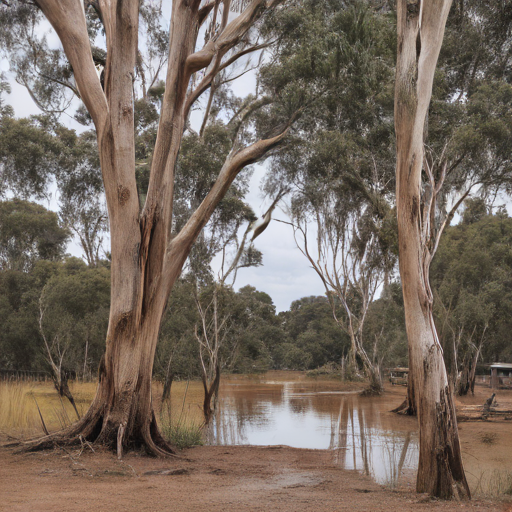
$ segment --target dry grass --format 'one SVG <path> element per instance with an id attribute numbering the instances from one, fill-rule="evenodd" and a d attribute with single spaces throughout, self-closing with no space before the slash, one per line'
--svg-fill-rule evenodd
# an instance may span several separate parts
<path id="1" fill-rule="evenodd" d="M 0 386 L 0 432 L 15 437 L 27 437 L 39 434 L 43 432 L 41 417 L 42 416 L 47 429 L 53 431 L 61 429 L 76 419 L 76 413 L 68 400 L 59 396 L 50 382 L 37 382 L 23 381 L 15 382 L 1 381 Z M 94 382 L 71 386 L 71 390 L 75 397 L 79 413 L 83 415 L 94 395 L 95 387 Z"/>
<path id="2" fill-rule="evenodd" d="M 480 473 L 476 479 L 476 483 L 472 487 L 472 495 L 490 498 L 498 498 L 512 495 L 512 472 L 496 469 L 492 471 L 484 471 Z"/>
<path id="3" fill-rule="evenodd" d="M 163 434 L 172 444 L 181 449 L 196 445 L 203 444 L 203 432 L 204 420 L 202 412 L 203 390 L 201 384 L 197 382 L 178 382 L 173 384 L 170 399 L 161 404 L 160 413 L 160 424 Z"/>
<path id="4" fill-rule="evenodd" d="M 0 433 L 14 438 L 24 438 L 36 436 L 44 433 L 38 407 L 48 432 L 53 432 L 61 429 L 76 420 L 76 413 L 67 399 L 59 396 L 51 382 L 40 382 L 22 381 L 16 382 L 0 381 Z M 161 409 L 161 423 L 163 432 L 176 438 L 183 431 L 185 437 L 187 432 L 198 432 L 202 423 L 202 408 L 203 391 L 200 382 L 175 382 L 172 387 L 171 399 L 161 406 L 162 385 L 156 381 L 153 385 L 153 394 L 156 410 Z M 79 413 L 83 415 L 87 410 L 94 396 L 97 384 L 93 382 L 70 382 L 70 388 L 76 402 Z M 180 441 L 177 445 L 184 443 Z"/>

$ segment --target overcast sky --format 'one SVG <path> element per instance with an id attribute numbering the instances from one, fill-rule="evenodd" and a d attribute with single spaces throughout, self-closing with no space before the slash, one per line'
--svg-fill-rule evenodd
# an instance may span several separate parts
<path id="1" fill-rule="evenodd" d="M 323 285 L 305 258 L 296 247 L 291 229 L 283 224 L 272 221 L 264 233 L 257 238 L 255 245 L 263 254 L 263 267 L 242 269 L 238 272 L 235 288 L 239 288 L 249 284 L 269 294 L 272 298 L 278 311 L 288 310 L 291 302 L 305 296 L 325 294 Z M 26 117 L 40 112 L 25 88 L 14 81 L 9 73 L 9 65 L 4 59 L 0 64 L 0 70 L 6 72 L 11 83 L 12 93 L 4 99 L 14 107 L 16 117 Z M 259 187 L 265 174 L 266 164 L 255 165 L 247 200 L 257 215 L 262 215 L 270 205 L 270 200 L 265 200 Z M 253 76 L 247 74 L 235 82 L 233 88 L 236 95 L 244 96 L 254 91 L 255 81 Z M 79 130 L 84 129 L 72 119 L 73 111 L 69 116 L 63 115 L 61 120 L 66 126 Z M 68 247 L 69 254 L 82 257 L 81 249 L 74 240 Z M 41 203 L 46 207 L 57 210 L 57 200 L 54 196 L 50 202 Z M 277 208 L 272 217 L 286 220 L 285 215 Z"/>

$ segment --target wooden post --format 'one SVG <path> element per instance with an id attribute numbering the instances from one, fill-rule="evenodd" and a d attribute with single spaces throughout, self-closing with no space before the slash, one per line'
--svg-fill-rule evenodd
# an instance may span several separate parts
<path id="1" fill-rule="evenodd" d="M 498 389 L 499 385 L 498 370 L 497 368 L 491 368 L 491 378 L 490 387 L 493 389 Z"/>

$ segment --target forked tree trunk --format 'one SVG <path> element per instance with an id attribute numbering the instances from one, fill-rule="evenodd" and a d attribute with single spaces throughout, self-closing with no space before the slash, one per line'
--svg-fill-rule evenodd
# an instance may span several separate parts
<path id="1" fill-rule="evenodd" d="M 363 366 L 364 372 L 368 380 L 369 387 L 363 391 L 362 395 L 367 396 L 380 395 L 383 391 L 383 385 L 380 370 L 378 364 L 371 361 L 367 354 L 367 353 L 362 344 L 362 339 L 357 339 L 357 354 L 361 359 Z"/>
<path id="2" fill-rule="evenodd" d="M 251 0 L 238 17 L 226 24 L 203 49 L 194 53 L 199 28 L 217 2 L 208 2 L 200 9 L 201 0 L 174 0 L 172 4 L 167 75 L 156 142 L 153 154 L 147 198 L 144 205 L 139 204 L 135 175 L 134 115 L 133 81 L 138 42 L 139 0 L 100 0 L 93 2 L 105 29 L 107 52 L 103 90 L 93 62 L 82 0 L 35 0 L 37 4 L 56 31 L 73 70 L 80 95 L 95 124 L 110 225 L 112 262 L 111 267 L 111 303 L 105 355 L 100 371 L 97 393 L 88 412 L 78 423 L 61 432 L 30 444 L 29 449 L 54 445 L 54 441 L 77 442 L 82 438 L 116 447 L 120 457 L 125 447 L 142 446 L 154 454 L 169 454 L 172 450 L 159 434 L 151 398 L 151 378 L 160 322 L 169 295 L 195 240 L 237 175 L 245 166 L 255 162 L 280 143 L 298 114 L 294 115 L 277 135 L 231 151 L 209 193 L 178 234 L 171 237 L 174 178 L 174 171 L 187 117 L 194 102 L 211 84 L 220 68 L 220 61 L 244 36 L 264 10 L 278 4 L 280 0 Z M 191 90 L 191 75 L 205 69 L 198 86 Z M 249 52 L 250 48 L 239 52 L 229 59 L 231 63 Z"/>
<path id="3" fill-rule="evenodd" d="M 378 364 L 372 361 L 368 355 L 363 345 L 362 334 L 362 324 L 359 328 L 359 332 L 355 333 L 352 321 L 349 317 L 348 328 L 350 334 L 352 350 L 350 351 L 356 351 L 357 356 L 360 358 L 363 366 L 363 370 L 368 381 L 369 387 L 362 392 L 362 396 L 369 396 L 378 395 L 383 392 L 383 385 L 380 370 Z M 357 371 L 357 364 L 354 369 Z M 336 314 L 334 319 L 337 319 Z"/>
<path id="4" fill-rule="evenodd" d="M 470 496 L 462 462 L 454 405 L 442 353 L 432 315 L 432 295 L 429 283 L 429 265 L 435 249 L 432 235 L 433 211 L 424 216 L 421 201 L 421 189 L 424 152 L 424 129 L 431 96 L 433 79 L 451 0 L 398 0 L 397 7 L 398 33 L 398 47 L 395 94 L 395 125 L 397 140 L 397 205 L 400 271 L 403 289 L 406 325 L 410 355 L 410 369 L 413 379 L 420 431 L 420 449 L 416 491 L 443 498 Z"/>
<path id="5" fill-rule="evenodd" d="M 204 391 L 203 410 L 204 415 L 205 425 L 208 425 L 213 417 L 216 409 L 220 384 L 221 373 L 219 364 L 217 364 L 215 368 L 215 376 L 213 381 L 208 387 L 208 380 L 205 373 L 203 373 L 202 379 Z"/>

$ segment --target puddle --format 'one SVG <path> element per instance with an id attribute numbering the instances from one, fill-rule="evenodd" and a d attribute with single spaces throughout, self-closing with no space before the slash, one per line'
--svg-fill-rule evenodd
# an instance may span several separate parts
<path id="1" fill-rule="evenodd" d="M 397 485 L 402 475 L 416 471 L 418 456 L 418 442 L 416 420 L 388 412 L 401 401 L 401 393 L 394 393 L 380 397 L 360 397 L 358 392 L 341 391 L 337 382 L 295 378 L 289 371 L 280 380 L 274 376 L 271 380 L 243 378 L 224 379 L 221 389 L 218 411 L 209 433 L 208 444 L 225 445 L 285 445 L 299 448 L 326 449 L 332 452 L 333 462 L 346 469 L 359 471 L 372 477 L 376 482 L 390 486 Z"/>

